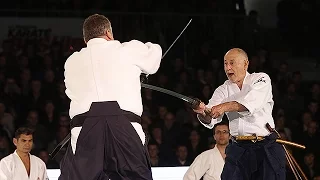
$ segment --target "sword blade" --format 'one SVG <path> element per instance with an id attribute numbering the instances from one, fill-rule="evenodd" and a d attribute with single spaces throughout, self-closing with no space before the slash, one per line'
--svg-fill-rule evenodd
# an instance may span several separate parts
<path id="1" fill-rule="evenodd" d="M 187 28 L 191 22 L 192 20 L 192 18 L 191 18 L 184 28 L 180 33 L 169 47 L 162 56 L 161 59 L 163 59 L 172 47 L 184 32 Z M 149 75 L 150 74 L 146 74 L 146 79 Z"/>
<path id="2" fill-rule="evenodd" d="M 145 88 L 153 90 L 167 94 L 180 99 L 188 103 L 193 107 L 197 107 L 200 103 L 200 101 L 196 99 L 191 98 L 173 91 L 159 87 L 143 83 L 141 83 L 141 86 Z M 71 136 L 70 132 L 55 148 L 49 155 L 52 159 L 53 159 L 60 150 L 70 141 Z"/>
<path id="3" fill-rule="evenodd" d="M 200 102 L 197 100 L 186 96 L 170 90 L 155 86 L 143 83 L 141 83 L 141 86 L 145 88 L 146 88 L 160 92 L 167 94 L 180 99 L 188 103 L 193 106 L 197 107 L 198 106 Z"/>
<path id="4" fill-rule="evenodd" d="M 192 17 L 187 24 L 181 32 L 170 46 L 163 55 L 162 58 L 162 60 L 169 51 L 175 43 L 180 37 L 189 25 L 191 23 L 192 19 Z"/>

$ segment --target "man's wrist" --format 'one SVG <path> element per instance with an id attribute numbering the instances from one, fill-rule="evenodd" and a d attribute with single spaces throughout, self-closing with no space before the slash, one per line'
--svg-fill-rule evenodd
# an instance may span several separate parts
<path id="1" fill-rule="evenodd" d="M 228 102 L 221 104 L 223 106 L 221 108 L 223 112 L 227 112 L 229 109 L 230 103 L 233 103 L 231 102 Z"/>
<path id="2" fill-rule="evenodd" d="M 200 121 L 204 124 L 210 124 L 211 122 L 211 118 L 212 120 L 211 116 L 207 115 L 204 113 L 204 115 L 202 114 L 198 114 L 197 116 Z"/>

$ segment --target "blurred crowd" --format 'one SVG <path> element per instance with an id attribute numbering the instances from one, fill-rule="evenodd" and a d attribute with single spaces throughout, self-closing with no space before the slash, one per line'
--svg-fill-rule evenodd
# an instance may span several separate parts
<path id="1" fill-rule="evenodd" d="M 19 9 L 31 9 L 54 10 L 74 10 L 78 11 L 85 10 L 97 10 L 117 12 L 170 12 L 193 13 L 210 13 L 214 12 L 227 14 L 232 13 L 244 13 L 244 0 L 232 0 L 228 1 L 218 0 L 190 0 L 184 1 L 180 0 L 172 1 L 167 0 L 157 1 L 152 1 L 136 0 L 134 1 L 126 0 L 113 1 L 97 0 L 88 1 L 80 0 L 30 0 L 26 1 L 22 0 L 14 0 L 12 1 L 7 1 L 2 3 L 5 8 L 10 9 L 18 8 Z"/>
<path id="2" fill-rule="evenodd" d="M 251 11 L 247 16 L 242 13 L 234 17 L 226 16 L 194 17 L 193 22 L 163 60 L 159 71 L 154 75 L 150 75 L 147 83 L 175 91 L 188 96 L 196 97 L 207 103 L 215 89 L 227 79 L 223 69 L 223 56 L 230 47 L 239 47 L 247 51 L 249 58 L 249 72 L 265 72 L 269 74 L 272 80 L 275 105 L 273 115 L 276 125 L 276 129 L 281 133 L 283 138 L 307 146 L 306 150 L 289 147 L 294 156 L 310 179 L 320 173 L 320 150 L 317 143 L 320 138 L 319 130 L 320 116 L 320 82 L 304 81 L 303 71 L 290 71 L 290 61 L 276 56 L 275 51 L 279 52 L 278 44 L 273 44 L 259 24 L 257 11 Z M 49 154 L 58 143 L 70 132 L 68 111 L 70 101 L 65 93 L 64 76 L 64 63 L 69 55 L 85 46 L 82 38 L 54 36 L 50 33 L 40 37 L 6 37 L 1 45 L 0 66 L 0 159 L 15 150 L 12 141 L 14 130 L 21 126 L 28 126 L 35 129 L 34 146 L 32 153 L 40 157 L 47 164 L 47 168 L 59 168 L 59 161 L 65 149 L 54 159 L 49 159 Z M 144 111 L 142 118 L 142 125 L 149 138 L 149 150 L 152 166 L 185 166 L 190 165 L 196 156 L 202 152 L 214 146 L 212 130 L 206 128 L 201 125 L 190 107 L 182 101 L 165 94 L 142 88 Z M 122 19 L 111 15 L 110 19 L 113 25 L 114 36 L 117 40 L 126 41 L 133 39 L 158 43 L 166 50 L 182 29 L 190 17 L 150 16 Z M 298 31 L 294 27 L 294 22 L 285 19 L 291 13 L 290 8 L 297 8 L 309 12 L 304 3 L 312 1 L 290 1 L 284 0 L 279 3 L 279 28 L 277 32 L 282 33 L 282 43 L 290 45 L 280 49 L 281 52 L 295 56 L 316 56 L 317 45 L 308 44 L 308 48 L 294 45 L 291 38 L 299 33 L 310 40 L 316 39 L 309 36 L 313 33 L 311 25 L 306 23 L 304 31 Z M 77 0 L 48 1 L 46 5 L 58 9 L 76 9 L 77 6 L 86 7 Z M 106 10 L 110 7 L 107 1 L 96 0 L 92 5 Z M 17 5 L 27 9 L 26 0 L 13 5 L 9 3 L 16 1 L 6 1 L 8 7 L 21 8 Z M 167 6 L 166 1 L 158 5 L 138 6 L 136 7 L 154 7 Z M 205 1 L 214 7 L 218 1 Z M 32 0 L 39 6 L 45 1 Z M 131 8 L 130 4 L 114 7 Z M 304 6 L 297 6 L 299 2 L 303 2 Z M 113 9 L 116 11 L 129 9 Z M 281 4 L 287 4 L 285 9 Z M 295 6 L 288 6 L 293 2 Z M 124 1 L 115 1 L 116 4 Z"/>

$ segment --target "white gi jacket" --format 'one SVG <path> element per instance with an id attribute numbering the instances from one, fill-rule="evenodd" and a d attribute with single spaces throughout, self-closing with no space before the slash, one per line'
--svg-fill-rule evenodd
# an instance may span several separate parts
<path id="1" fill-rule="evenodd" d="M 49 180 L 48 176 L 47 175 L 46 166 L 44 162 L 39 158 L 35 156 L 30 154 L 30 176 L 28 176 L 26 169 L 22 161 L 18 155 L 15 150 L 15 152 L 1 159 L 0 164 L 0 179 L 3 180 Z"/>
<path id="2" fill-rule="evenodd" d="M 66 94 L 71 100 L 69 114 L 71 118 L 77 115 L 88 111 L 92 102 L 111 101 L 117 101 L 121 109 L 132 112 L 141 117 L 143 109 L 142 103 L 140 79 L 140 73 L 154 74 L 160 66 L 162 51 L 161 47 L 157 44 L 145 43 L 135 40 L 129 42 L 121 43 L 115 40 L 109 41 L 102 38 L 95 38 L 88 41 L 86 48 L 82 48 L 80 52 L 73 53 L 67 60 L 65 64 L 65 76 Z M 80 133 L 81 127 L 76 127 L 71 130 L 71 143 L 73 152 L 75 153 L 77 139 Z M 145 135 L 139 123 L 132 123 L 141 139 L 143 145 L 145 141 Z"/>
<path id="3" fill-rule="evenodd" d="M 225 162 L 221 154 L 216 146 L 214 148 L 203 152 L 197 156 L 186 172 L 183 178 L 183 180 L 200 180 L 202 176 L 204 180 L 218 180 L 222 179 L 220 178 Z"/>
<path id="4" fill-rule="evenodd" d="M 221 103 L 235 101 L 245 106 L 249 110 L 245 112 L 226 112 L 229 122 L 230 133 L 232 136 L 243 135 L 251 135 L 255 134 L 258 136 L 266 136 L 270 134 L 270 133 L 265 126 L 268 122 L 273 129 L 275 127 L 274 122 L 272 115 L 272 111 L 274 103 L 273 99 L 272 90 L 271 80 L 269 76 L 265 73 L 255 73 L 249 74 L 247 71 L 243 84 L 241 91 L 236 84 L 231 82 L 230 80 L 226 80 L 224 84 L 218 87 L 214 92 L 206 107 L 210 108 Z M 206 127 L 211 129 L 217 123 L 221 122 L 223 115 L 215 119 L 212 119 L 210 124 L 202 124 Z"/>

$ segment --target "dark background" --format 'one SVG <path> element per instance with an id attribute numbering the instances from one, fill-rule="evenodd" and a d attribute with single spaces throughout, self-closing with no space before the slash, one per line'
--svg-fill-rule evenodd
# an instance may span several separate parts
<path id="1" fill-rule="evenodd" d="M 248 10 L 243 0 L 215 0 L 135 1 L 123 0 L 111 1 L 93 0 L 89 1 L 73 0 L 13 0 L 1 2 L 0 19 L 1 24 L 0 37 L 1 42 L 0 67 L 0 159 L 13 151 L 12 137 L 16 128 L 25 125 L 35 128 L 34 147 L 32 153 L 42 158 L 46 163 L 48 168 L 59 168 L 58 164 L 61 156 L 54 160 L 48 159 L 48 153 L 69 133 L 69 100 L 64 91 L 63 72 L 63 65 L 69 55 L 85 46 L 81 36 L 81 28 L 84 18 L 94 13 L 104 14 L 111 20 L 115 39 L 122 42 L 137 39 L 144 42 L 150 41 L 161 45 L 164 51 L 168 48 L 191 18 L 194 20 L 163 60 L 160 69 L 155 75 L 151 75 L 148 83 L 179 92 L 185 95 L 196 97 L 207 103 L 215 89 L 226 80 L 223 68 L 223 57 L 227 50 L 234 47 L 240 47 L 248 53 L 250 62 L 249 72 L 267 72 L 272 79 L 275 105 L 274 110 L 274 117 L 277 129 L 283 133 L 284 138 L 306 145 L 306 150 L 291 148 L 294 156 L 310 179 L 319 175 L 320 148 L 316 146 L 319 141 L 320 104 L 319 63 L 319 0 L 280 0 L 272 7 L 264 4 L 259 7 L 257 3 Z M 188 166 L 198 154 L 212 147 L 212 131 L 201 126 L 191 109 L 181 101 L 172 97 L 145 89 L 142 90 L 144 104 L 143 127 L 150 138 L 150 144 L 156 146 L 158 150 L 152 158 L 155 162 L 152 166 L 182 166 L 181 161 L 186 155 Z M 275 12 L 269 14 L 273 25 L 265 22 L 269 15 L 265 12 Z M 289 169 L 288 180 L 293 176 Z"/>

